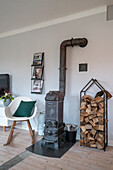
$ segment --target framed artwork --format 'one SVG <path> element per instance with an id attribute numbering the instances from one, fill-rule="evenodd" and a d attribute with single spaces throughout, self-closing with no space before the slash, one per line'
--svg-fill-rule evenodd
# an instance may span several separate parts
<path id="1" fill-rule="evenodd" d="M 35 53 L 33 59 L 33 65 L 42 66 L 44 54 L 45 53 L 41 52 L 39 53 Z"/>
<path id="2" fill-rule="evenodd" d="M 43 68 L 40 68 L 36 66 L 34 66 L 33 74 L 33 78 L 42 79 L 42 76 Z"/>
<path id="3" fill-rule="evenodd" d="M 41 93 L 43 85 L 43 80 L 32 80 L 32 91 L 30 92 L 37 93 Z"/>

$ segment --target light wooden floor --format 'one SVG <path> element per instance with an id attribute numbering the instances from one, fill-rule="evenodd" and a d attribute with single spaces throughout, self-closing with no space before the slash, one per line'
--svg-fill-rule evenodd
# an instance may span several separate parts
<path id="1" fill-rule="evenodd" d="M 103 150 L 92 149 L 90 148 L 86 148 L 79 146 L 79 143 L 77 143 L 61 158 L 50 158 L 37 155 L 32 153 L 26 158 L 22 161 L 11 168 L 9 169 L 14 170 L 113 170 L 113 147 L 108 146 L 105 153 Z M 3 146 L 7 139 L 7 137 L 9 133 L 9 129 L 6 130 L 6 132 L 3 132 L 2 128 L 0 128 L 0 165 L 1 165 L 14 157 L 24 151 L 25 151 L 25 148 L 31 145 L 31 141 L 30 136 L 28 131 L 23 130 L 15 129 L 14 134 L 14 139 L 11 143 L 11 144 L 7 146 Z M 36 140 L 38 140 L 42 138 L 36 135 Z"/>

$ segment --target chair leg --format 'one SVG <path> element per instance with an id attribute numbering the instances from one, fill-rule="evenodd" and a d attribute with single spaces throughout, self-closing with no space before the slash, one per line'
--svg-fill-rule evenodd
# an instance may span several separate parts
<path id="1" fill-rule="evenodd" d="M 6 131 L 6 127 L 4 125 L 3 127 L 3 131 L 5 132 Z"/>
<path id="2" fill-rule="evenodd" d="M 34 144 L 35 140 L 34 142 L 34 131 L 33 131 L 29 120 L 27 120 L 27 122 L 30 134 L 32 140 L 32 144 Z"/>
<path id="3" fill-rule="evenodd" d="M 13 134 L 15 125 L 16 125 L 16 121 L 13 121 L 13 123 L 11 127 L 9 136 L 8 137 L 7 143 L 3 145 L 5 146 L 9 144 L 10 144 Z"/>

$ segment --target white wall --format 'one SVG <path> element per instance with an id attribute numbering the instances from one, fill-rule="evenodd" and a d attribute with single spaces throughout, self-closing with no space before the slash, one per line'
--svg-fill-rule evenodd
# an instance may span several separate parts
<path id="1" fill-rule="evenodd" d="M 79 124 L 79 119 L 80 115 L 79 108 L 79 99 L 80 91 L 83 87 L 92 77 L 97 79 L 112 95 L 113 93 L 113 74 L 112 76 L 113 68 L 113 21 L 105 22 L 105 13 L 95 15 L 80 19 L 40 29 L 16 35 L 0 39 L 0 73 L 9 73 L 12 78 L 12 93 L 17 96 L 22 95 L 29 96 L 34 100 L 38 100 L 39 104 L 39 109 L 40 111 L 44 110 L 44 100 L 46 93 L 50 90 L 58 90 L 59 80 L 59 60 L 60 44 L 63 40 L 72 38 L 85 37 L 88 39 L 88 44 L 86 48 L 75 47 L 71 48 L 70 46 L 67 50 L 67 76 L 66 91 L 65 102 L 64 121 L 72 123 Z M 36 52 L 40 52 L 45 51 L 45 73 L 44 90 L 43 95 L 31 94 L 31 83 L 30 79 L 31 75 L 31 66 L 33 59 L 33 54 Z M 108 100 L 109 109 L 108 107 L 109 123 L 109 139 L 113 141 L 113 99 Z M 88 62 L 88 72 L 78 72 L 78 65 L 83 62 Z"/>

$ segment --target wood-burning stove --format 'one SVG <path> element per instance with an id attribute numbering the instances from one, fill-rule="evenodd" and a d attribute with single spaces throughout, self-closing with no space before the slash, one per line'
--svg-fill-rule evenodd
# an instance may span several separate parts
<path id="1" fill-rule="evenodd" d="M 61 147 L 62 141 L 65 141 L 64 132 L 63 115 L 63 106 L 65 93 L 66 79 L 66 48 L 70 46 L 72 47 L 75 46 L 85 47 L 86 46 L 88 42 L 86 38 L 79 38 L 75 39 L 71 38 L 73 39 L 63 41 L 60 46 L 60 66 L 59 71 L 60 69 L 59 84 L 59 91 L 51 91 L 48 93 L 47 94 L 45 100 L 46 98 L 46 104 L 45 121 L 45 125 L 43 141 L 46 143 L 54 143 L 56 148 Z"/>
<path id="2" fill-rule="evenodd" d="M 51 92 L 47 93 L 45 100 L 46 100 L 46 107 L 45 124 L 44 135 L 43 140 L 50 143 L 54 143 L 56 148 L 61 145 L 64 140 L 64 133 L 63 116 L 63 100 L 64 98 L 61 92 L 57 91 L 49 91 Z"/>

